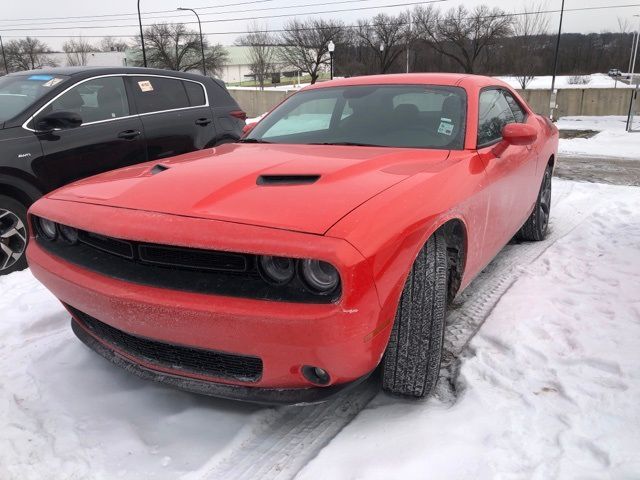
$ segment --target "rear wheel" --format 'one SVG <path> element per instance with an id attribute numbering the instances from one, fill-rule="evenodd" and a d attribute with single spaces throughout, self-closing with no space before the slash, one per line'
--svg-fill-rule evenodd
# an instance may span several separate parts
<path id="1" fill-rule="evenodd" d="M 25 253 L 28 237 L 27 229 L 26 225 L 27 209 L 23 204 L 9 197 L 0 194 L 0 275 L 4 275 L 27 267 Z"/>
<path id="2" fill-rule="evenodd" d="M 390 393 L 415 397 L 424 397 L 430 394 L 437 382 L 441 363 L 447 299 L 447 253 L 445 237 L 442 233 L 436 233 L 428 241 L 419 254 L 406 281 L 398 307 L 391 335 L 383 361 L 382 378 L 383 388 Z"/>
<path id="3" fill-rule="evenodd" d="M 549 163 L 545 171 L 537 200 L 533 211 L 525 223 L 518 232 L 516 236 L 519 240 L 534 241 L 541 241 L 546 237 L 550 215 L 551 201 L 551 183 L 553 168 Z"/>

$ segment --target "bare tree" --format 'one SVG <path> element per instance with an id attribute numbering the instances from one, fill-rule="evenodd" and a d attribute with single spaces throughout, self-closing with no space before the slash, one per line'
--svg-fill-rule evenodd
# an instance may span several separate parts
<path id="1" fill-rule="evenodd" d="M 48 47 L 44 42 L 28 36 L 24 39 L 14 40 L 9 42 L 5 47 L 5 52 L 8 66 L 10 71 L 21 71 L 41 68 L 45 66 L 56 66 L 56 62 L 47 58 L 46 54 L 51 52 Z"/>
<path id="2" fill-rule="evenodd" d="M 123 40 L 112 37 L 105 37 L 100 41 L 99 46 L 100 51 L 105 52 L 110 52 L 114 51 L 121 52 L 125 51 L 129 46 L 127 42 Z"/>
<path id="3" fill-rule="evenodd" d="M 622 17 L 617 17 L 617 21 L 620 33 L 624 34 L 628 33 L 632 31 L 632 26 L 631 22 L 628 18 Z"/>
<path id="4" fill-rule="evenodd" d="M 413 19 L 419 36 L 441 54 L 452 59 L 467 73 L 473 73 L 476 67 L 477 60 L 486 48 L 493 45 L 511 33 L 512 17 L 500 9 L 481 5 L 470 11 L 462 5 L 452 8 L 444 14 L 432 4 L 427 7 L 417 7 L 414 11 Z"/>
<path id="5" fill-rule="evenodd" d="M 275 46 L 276 41 L 270 33 L 265 28 L 261 28 L 259 24 L 255 23 L 249 27 L 249 33 L 239 39 L 238 44 L 250 47 L 248 57 L 251 73 L 260 87 L 260 89 L 264 89 L 265 82 L 266 78 L 275 71 L 276 66 L 277 54 Z"/>
<path id="6" fill-rule="evenodd" d="M 546 3 L 541 3 L 530 5 L 525 5 L 523 9 L 523 15 L 519 15 L 513 23 L 514 45 L 512 63 L 514 74 L 523 91 L 535 76 L 535 72 L 539 70 L 542 57 L 541 50 L 545 45 L 539 40 L 548 33 L 549 21 L 547 15 L 543 13 L 546 8 Z"/>
<path id="7" fill-rule="evenodd" d="M 147 65 L 153 67 L 181 71 L 188 71 L 201 69 L 202 63 L 199 34 L 193 30 L 188 30 L 184 24 L 155 24 L 144 30 L 144 37 L 147 60 Z M 218 75 L 228 58 L 228 52 L 220 45 L 209 45 L 206 38 L 204 42 L 205 52 L 205 63 L 208 72 Z M 137 49 L 141 48 L 140 36 L 136 38 Z M 139 59 L 138 66 L 143 63 Z"/>
<path id="8" fill-rule="evenodd" d="M 97 50 L 91 44 L 83 39 L 81 38 L 77 40 L 73 39 L 65 42 L 63 45 L 63 51 L 66 55 L 67 66 L 86 66 L 88 61 L 89 54 Z"/>
<path id="9" fill-rule="evenodd" d="M 338 43 L 344 34 L 344 25 L 340 22 L 331 20 L 315 19 L 304 21 L 294 19 L 287 23 L 281 37 L 282 46 L 279 50 L 279 55 L 283 64 L 310 75 L 312 84 L 317 81 L 321 68 L 329 63 L 328 48 L 329 40 Z"/>
<path id="10" fill-rule="evenodd" d="M 396 17 L 385 14 L 379 14 L 374 17 L 372 21 L 362 20 L 358 22 L 357 34 L 363 42 L 370 50 L 376 59 L 379 65 L 379 73 L 387 73 L 394 63 L 400 54 L 404 51 L 409 40 L 410 33 L 409 26 L 409 13 L 404 13 Z"/>

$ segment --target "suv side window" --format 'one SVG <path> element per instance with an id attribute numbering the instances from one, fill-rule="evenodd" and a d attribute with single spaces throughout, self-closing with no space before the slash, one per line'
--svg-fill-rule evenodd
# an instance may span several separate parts
<path id="1" fill-rule="evenodd" d="M 500 90 L 494 89 L 482 91 L 480 95 L 478 131 L 478 138 L 477 143 L 479 147 L 494 143 L 502 138 L 502 130 L 505 125 L 517 122 L 509 104 Z"/>
<path id="2" fill-rule="evenodd" d="M 206 98 L 204 90 L 202 85 L 198 83 L 189 81 L 184 81 L 184 86 L 186 90 L 189 100 L 191 106 L 202 106 L 206 105 Z"/>
<path id="3" fill-rule="evenodd" d="M 48 107 L 43 110 L 42 115 L 57 111 L 69 111 L 79 114 L 83 120 L 83 124 L 128 116 L 130 112 L 123 77 L 104 77 L 86 81 L 74 87 L 52 102 Z"/>
<path id="4" fill-rule="evenodd" d="M 137 107 L 140 114 L 170 110 L 189 107 L 190 103 L 184 86 L 182 80 L 159 77 L 151 77 L 137 76 L 132 78 L 133 92 Z"/>
<path id="5" fill-rule="evenodd" d="M 507 91 L 502 92 L 510 107 L 517 123 L 523 123 L 526 117 L 526 112 L 522 108 L 515 98 Z"/>

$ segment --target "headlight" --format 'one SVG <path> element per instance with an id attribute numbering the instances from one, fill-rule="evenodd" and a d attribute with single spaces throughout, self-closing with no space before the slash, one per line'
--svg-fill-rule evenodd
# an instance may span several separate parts
<path id="1" fill-rule="evenodd" d="M 317 293 L 325 294 L 331 292 L 338 286 L 340 279 L 338 272 L 331 264 L 318 260 L 306 259 L 301 262 L 301 270 L 302 278 L 309 289 Z"/>
<path id="2" fill-rule="evenodd" d="M 78 243 L 78 230 L 72 227 L 64 225 L 59 225 L 59 229 L 60 235 L 66 242 L 72 245 Z"/>
<path id="3" fill-rule="evenodd" d="M 289 282 L 293 279 L 295 272 L 295 263 L 294 259 L 284 257 L 266 256 L 261 256 L 259 259 L 259 270 L 264 280 L 275 285 L 283 285 Z"/>
<path id="4" fill-rule="evenodd" d="M 57 236 L 57 232 L 56 223 L 50 220 L 38 217 L 35 222 L 38 233 L 45 239 L 51 241 L 55 240 Z"/>

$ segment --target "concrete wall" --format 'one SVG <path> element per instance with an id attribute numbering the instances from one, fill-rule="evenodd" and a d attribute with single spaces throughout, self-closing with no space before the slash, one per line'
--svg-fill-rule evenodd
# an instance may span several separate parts
<path id="1" fill-rule="evenodd" d="M 557 116 L 593 116 L 616 115 L 627 115 L 630 101 L 633 90 L 620 88 L 616 89 L 608 88 L 602 89 L 590 88 L 588 89 L 563 89 L 558 91 L 557 103 L 559 107 Z M 546 90 L 519 90 L 520 95 L 527 101 L 534 111 L 541 114 L 548 115 L 550 106 L 550 92 Z"/>
<path id="2" fill-rule="evenodd" d="M 249 89 L 240 89 L 229 87 L 228 91 L 250 118 L 258 116 L 270 110 L 290 94 L 294 93 L 293 91 L 277 90 L 264 90 L 264 91 Z"/>
<path id="3" fill-rule="evenodd" d="M 590 88 L 586 89 L 559 89 L 557 101 L 559 106 L 558 116 L 593 116 L 616 115 L 627 115 L 631 96 L 633 90 L 620 88 L 616 89 L 608 88 L 603 89 Z M 229 90 L 231 94 L 251 118 L 268 111 L 294 91 L 285 91 L 237 89 L 230 87 Z M 550 92 L 546 90 L 520 90 L 518 91 L 537 113 L 549 115 Z"/>

